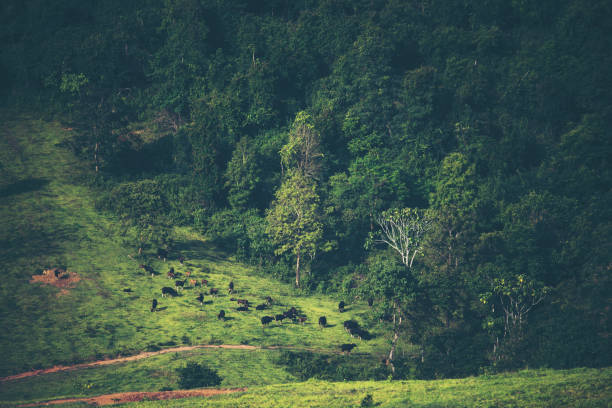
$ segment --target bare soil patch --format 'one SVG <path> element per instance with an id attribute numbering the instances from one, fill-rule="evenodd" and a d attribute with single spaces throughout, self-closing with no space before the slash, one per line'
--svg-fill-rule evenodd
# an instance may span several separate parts
<path id="1" fill-rule="evenodd" d="M 196 397 L 207 397 L 215 395 L 246 391 L 248 389 L 244 387 L 243 388 L 221 389 L 205 389 L 183 390 L 170 391 L 150 392 L 128 392 L 102 395 L 93 397 L 83 398 L 63 399 L 47 401 L 33 404 L 20 405 L 20 407 L 30 407 L 54 405 L 59 404 L 83 402 L 97 406 L 108 405 L 146 400 L 163 400 Z"/>
<path id="2" fill-rule="evenodd" d="M 81 278 L 77 273 L 68 271 L 61 268 L 51 268 L 49 269 L 45 269 L 41 275 L 33 275 L 29 283 L 41 283 L 54 286 L 60 289 L 57 296 L 60 296 L 68 293 L 70 289 L 74 288 Z"/>

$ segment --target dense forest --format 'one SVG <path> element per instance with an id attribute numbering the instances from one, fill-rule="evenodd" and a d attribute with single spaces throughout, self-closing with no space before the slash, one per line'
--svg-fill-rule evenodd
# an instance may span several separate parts
<path id="1" fill-rule="evenodd" d="M 296 284 L 302 291 L 328 293 L 343 301 L 366 300 L 372 304 L 372 322 L 390 326 L 388 363 L 396 377 L 439 378 L 526 367 L 612 366 L 610 314 L 612 254 L 612 3 L 605 0 L 485 0 L 269 0 L 138 0 L 134 1 L 6 0 L 0 6 L 0 89 L 3 106 L 59 116 L 78 132 L 69 147 L 90 163 L 94 177 L 85 181 L 98 191 L 97 208 L 121 218 L 125 242 L 140 251 L 172 250 L 172 227 L 193 226 L 238 260 L 256 266 L 259 273 Z"/>

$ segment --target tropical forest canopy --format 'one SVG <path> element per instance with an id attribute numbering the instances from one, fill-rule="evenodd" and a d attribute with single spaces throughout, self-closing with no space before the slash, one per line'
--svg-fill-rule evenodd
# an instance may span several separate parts
<path id="1" fill-rule="evenodd" d="M 464 376 L 492 369 L 543 366 L 558 368 L 612 365 L 610 334 L 612 188 L 612 5 L 609 1 L 331 0 L 188 0 L 82 1 L 5 0 L 0 7 L 0 87 L 3 105 L 58 116 L 78 131 L 69 148 L 91 163 L 93 178 L 85 181 L 98 190 L 97 208 L 120 218 L 136 249 L 172 248 L 172 226 L 193 226 L 239 260 L 256 265 L 262 273 L 294 283 L 305 291 L 325 292 L 346 300 L 371 300 L 377 319 L 391 328 L 389 361 L 398 375 L 426 378 Z"/>

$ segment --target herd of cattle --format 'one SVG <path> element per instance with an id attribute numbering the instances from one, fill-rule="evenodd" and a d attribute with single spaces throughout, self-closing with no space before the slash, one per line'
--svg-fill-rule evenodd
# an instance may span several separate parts
<path id="1" fill-rule="evenodd" d="M 178 296 L 182 289 L 189 286 L 193 288 L 200 287 L 201 289 L 206 288 L 209 290 L 199 293 L 196 299 L 203 306 L 206 291 L 212 297 L 216 297 L 219 293 L 219 289 L 212 287 L 207 279 L 195 279 L 191 277 L 191 271 L 185 271 L 185 279 L 179 279 L 181 274 L 171 267 L 166 274 L 167 278 L 174 281 L 174 287 L 166 286 L 161 288 L 162 297 L 173 297 Z M 282 324 L 283 320 L 290 320 L 294 323 L 306 324 L 307 316 L 295 307 L 292 307 L 285 311 L 271 316 L 266 315 L 260 318 L 261 323 L 264 328 L 274 321 Z M 354 320 L 348 320 L 344 322 L 344 330 L 352 337 L 356 337 L 362 340 L 368 340 L 371 335 Z M 235 301 L 237 304 L 236 311 L 241 312 L 248 312 L 253 305 L 246 299 L 241 299 L 230 296 L 230 301 Z M 266 296 L 263 302 L 255 306 L 256 311 L 262 311 L 271 308 L 274 302 L 271 296 Z M 353 343 L 340 345 L 341 352 L 349 353 L 357 345 Z M 318 325 L 322 330 L 329 325 L 326 316 L 320 316 L 318 320 Z M 142 264 L 138 266 L 152 276 L 157 274 L 153 268 L 148 265 Z M 226 321 L 227 316 L 225 310 L 220 310 L 217 315 L 217 319 Z M 233 296 L 236 292 L 233 280 L 228 286 L 228 294 Z M 152 300 L 151 312 L 157 311 L 158 302 L 156 298 Z M 342 300 L 338 305 L 338 312 L 344 312 L 346 305 Z M 158 251 L 158 257 L 165 261 L 167 257 L 167 252 Z M 177 258 L 181 264 L 184 264 L 185 259 L 182 255 Z M 372 306 L 372 302 L 368 301 L 368 305 Z M 212 304 L 212 300 L 208 302 Z"/>

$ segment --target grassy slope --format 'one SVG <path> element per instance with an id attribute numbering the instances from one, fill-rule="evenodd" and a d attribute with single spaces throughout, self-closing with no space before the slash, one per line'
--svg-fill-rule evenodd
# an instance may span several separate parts
<path id="1" fill-rule="evenodd" d="M 0 315 L 2 323 L 0 334 L 0 376 L 60 364 L 64 365 L 173 345 L 214 343 L 268 345 L 294 345 L 326 351 L 336 350 L 339 343 L 358 342 L 357 352 L 384 352 L 386 339 L 381 335 L 367 342 L 352 339 L 342 330 L 342 321 L 351 318 L 362 320 L 368 308 L 364 305 L 350 305 L 348 312 L 341 314 L 336 311 L 336 302 L 324 296 L 300 296 L 292 287 L 267 278 L 249 275 L 249 268 L 223 256 L 196 234 L 185 229 L 175 229 L 176 237 L 189 266 L 173 261 L 148 260 L 161 275 L 152 277 L 138 269 L 138 262 L 127 256 L 135 250 L 118 234 L 117 221 L 96 211 L 93 204 L 94 194 L 82 181 L 94 175 L 70 151 L 60 145 L 70 140 L 73 131 L 62 129 L 61 125 L 25 117 L 3 121 L 0 134 L 0 263 L 3 279 L 0 289 Z M 173 299 L 161 299 L 160 288 L 172 283 L 164 275 L 171 265 L 182 273 L 189 267 L 197 278 L 206 278 L 223 293 L 209 304 L 201 307 L 195 299 L 200 289 L 185 290 L 183 296 Z M 58 288 L 29 283 L 29 279 L 43 268 L 63 265 L 83 278 L 69 294 L 60 295 Z M 230 280 L 234 281 L 239 296 L 257 304 L 268 294 L 278 302 L 270 311 L 239 313 L 225 291 Z M 294 324 L 272 325 L 264 331 L 259 320 L 261 316 L 285 311 L 290 306 L 296 306 L 307 314 L 309 321 L 303 326 Z M 260 366 L 253 366 L 251 359 L 235 360 L 259 379 L 249 384 L 271 384 L 290 375 L 281 372 L 267 359 L 263 359 Z M 321 315 L 326 315 L 332 327 L 321 331 L 315 321 Z M 158 298 L 161 311 L 154 314 L 149 311 L 152 298 Z M 230 318 L 224 322 L 215 317 L 220 308 L 225 310 Z M 227 352 L 219 353 L 218 362 L 225 361 Z M 134 292 L 128 295 L 121 290 L 129 286 Z M 71 396 L 80 394 L 72 389 Z"/>
<path id="2" fill-rule="evenodd" d="M 332 383 L 321 381 L 310 381 L 299 383 L 251 387 L 246 392 L 202 398 L 132 403 L 121 405 L 129 408 L 188 407 L 327 407 L 331 408 L 358 407 L 365 396 L 370 394 L 376 407 L 480 407 L 484 408 L 519 407 L 609 407 L 612 402 L 612 368 L 601 369 L 547 370 L 526 370 L 515 373 L 452 380 L 420 381 L 378 381 Z M 56 406 L 74 407 L 86 404 L 65 404 Z"/>
<path id="3" fill-rule="evenodd" d="M 367 394 L 371 394 L 376 407 L 563 407 L 608 407 L 612 402 L 612 369 L 608 368 L 603 370 L 589 369 L 579 369 L 567 371 L 541 370 L 527 370 L 516 373 L 463 379 L 430 381 L 364 382 L 331 383 L 319 381 L 309 381 L 304 383 L 277 385 L 253 388 L 244 393 L 216 396 L 209 399 L 194 398 L 180 401 L 148 402 L 125 404 L 125 406 L 137 408 L 154 407 L 272 407 L 284 406 L 299 407 L 346 407 L 359 406 L 362 400 Z"/>

